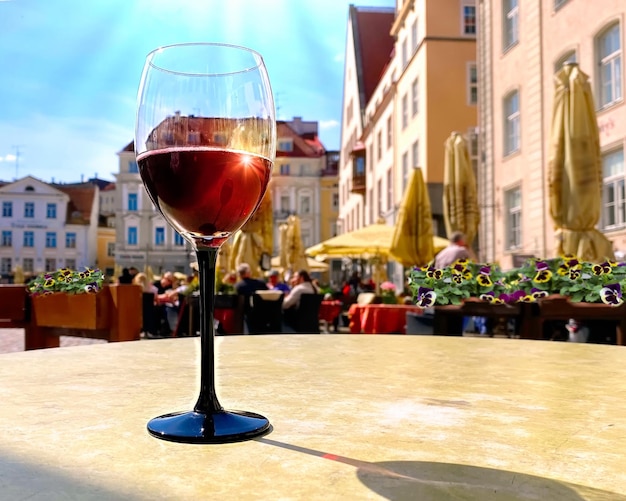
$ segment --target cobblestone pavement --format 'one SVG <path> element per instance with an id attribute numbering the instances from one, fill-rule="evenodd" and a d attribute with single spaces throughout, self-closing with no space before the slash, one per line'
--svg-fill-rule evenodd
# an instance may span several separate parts
<path id="1" fill-rule="evenodd" d="M 16 329 L 0 329 L 0 354 L 5 353 L 24 351 L 24 329 L 14 328 Z M 69 336 L 60 336 L 60 347 L 87 345 L 99 343 L 106 343 L 105 340 L 85 338 Z"/>

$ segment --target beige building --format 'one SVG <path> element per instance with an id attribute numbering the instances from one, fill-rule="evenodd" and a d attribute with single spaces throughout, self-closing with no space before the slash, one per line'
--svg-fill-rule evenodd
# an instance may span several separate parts
<path id="1" fill-rule="evenodd" d="M 444 236 L 442 190 L 445 139 L 454 131 L 465 132 L 474 143 L 477 120 L 476 19 L 475 2 L 468 0 L 397 0 L 396 9 L 350 7 L 345 62 L 340 171 L 340 209 L 339 220 L 342 232 L 354 230 L 382 219 L 393 226 L 412 168 L 421 167 L 430 193 L 435 232 Z M 389 270 L 398 282 L 402 282 L 402 269 L 398 267 Z"/>
<path id="2" fill-rule="evenodd" d="M 605 0 L 594 2 L 586 0 L 507 0 L 500 2 L 481 0 L 478 4 L 478 41 L 480 124 L 479 196 L 481 201 L 480 256 L 482 260 L 499 262 L 507 268 L 525 256 L 551 257 L 555 252 L 553 226 L 549 211 L 547 178 L 548 144 L 554 91 L 553 74 L 565 61 L 575 61 L 590 78 L 595 98 L 603 159 L 604 188 L 602 214 L 599 227 L 613 243 L 618 257 L 626 253 L 626 201 L 624 163 L 624 149 L 626 138 L 626 106 L 624 102 L 624 51 L 626 3 L 622 0 Z"/>

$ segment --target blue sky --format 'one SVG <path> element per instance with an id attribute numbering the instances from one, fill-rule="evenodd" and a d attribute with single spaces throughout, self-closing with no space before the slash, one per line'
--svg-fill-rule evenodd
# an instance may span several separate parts
<path id="1" fill-rule="evenodd" d="M 111 180 L 118 167 L 117 153 L 133 139 L 135 102 L 138 83 L 146 54 L 157 46 L 190 41 L 218 41 L 248 46 L 260 52 L 266 61 L 278 108 L 278 118 L 287 120 L 297 116 L 320 122 L 320 138 L 329 150 L 339 147 L 344 54 L 349 4 L 394 7 L 395 0 L 36 0 L 0 0 L 0 180 L 7 181 L 29 175 L 48 181 L 70 182 L 95 176 Z"/>

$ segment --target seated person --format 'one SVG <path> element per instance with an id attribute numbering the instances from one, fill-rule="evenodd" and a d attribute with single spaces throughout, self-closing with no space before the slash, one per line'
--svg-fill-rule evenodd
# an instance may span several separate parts
<path id="1" fill-rule="evenodd" d="M 279 272 L 277 270 L 273 270 L 269 273 L 267 285 L 270 290 L 279 290 L 287 294 L 290 290 L 290 287 L 286 283 L 282 282 Z"/>
<path id="2" fill-rule="evenodd" d="M 244 315 L 246 318 L 246 323 L 248 323 L 248 316 L 251 310 L 250 297 L 258 290 L 267 290 L 268 288 L 264 281 L 252 278 L 250 265 L 246 263 L 241 263 L 236 270 L 240 280 L 234 286 L 237 294 L 245 297 L 244 306 Z M 251 328 L 248 324 L 248 330 Z"/>
<path id="3" fill-rule="evenodd" d="M 301 270 L 296 272 L 293 279 L 294 286 L 284 299 L 282 306 L 283 307 L 285 322 L 292 327 L 295 324 L 294 319 L 297 314 L 297 312 L 302 294 L 318 294 L 319 290 L 312 280 L 310 276 L 306 270 Z"/>

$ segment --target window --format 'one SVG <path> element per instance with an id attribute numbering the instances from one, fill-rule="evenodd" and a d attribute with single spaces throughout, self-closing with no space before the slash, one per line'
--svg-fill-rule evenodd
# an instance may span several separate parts
<path id="1" fill-rule="evenodd" d="M 24 272 L 28 272 L 32 273 L 34 270 L 34 259 L 32 258 L 23 258 L 22 260 L 23 270 Z"/>
<path id="2" fill-rule="evenodd" d="M 462 15 L 463 35 L 476 35 L 476 8 L 474 2 L 465 1 L 462 6 Z"/>
<path id="3" fill-rule="evenodd" d="M 107 257 L 114 257 L 115 255 L 115 242 L 107 242 Z"/>
<path id="4" fill-rule="evenodd" d="M 377 159 L 380 160 L 382 156 L 382 133 L 380 130 L 377 135 Z"/>
<path id="5" fill-rule="evenodd" d="M 387 206 L 387 210 L 391 210 L 393 206 L 393 185 L 392 170 L 390 167 L 387 171 Z"/>
<path id="6" fill-rule="evenodd" d="M 556 61 L 554 69 L 555 73 L 559 71 L 565 64 L 570 62 L 574 63 L 577 62 L 577 55 L 575 50 L 573 50 L 565 53 Z"/>
<path id="7" fill-rule="evenodd" d="M 624 159 L 624 150 L 620 149 L 603 155 L 603 227 L 606 229 L 615 229 L 626 225 L 626 203 L 625 182 Z"/>
<path id="8" fill-rule="evenodd" d="M 2 274 L 7 274 L 11 273 L 12 265 L 12 258 L 8 257 L 3 257 L 1 260 L 0 270 Z"/>
<path id="9" fill-rule="evenodd" d="M 332 208 L 334 211 L 338 210 L 339 204 L 339 197 L 338 193 L 333 193 L 332 196 Z"/>
<path id="10" fill-rule="evenodd" d="M 504 0 L 503 36 L 504 48 L 506 50 L 518 42 L 519 38 L 518 27 L 518 0 Z"/>
<path id="11" fill-rule="evenodd" d="M 76 233 L 72 232 L 68 232 L 66 233 L 65 244 L 66 248 L 76 248 Z"/>
<path id="12" fill-rule="evenodd" d="M 46 232 L 46 236 L 45 245 L 46 248 L 56 248 L 57 246 L 57 236 L 55 232 Z"/>
<path id="13" fill-rule="evenodd" d="M 408 52 L 407 41 L 406 39 L 402 41 L 401 48 L 402 67 L 403 69 L 407 66 L 408 60 Z"/>
<path id="14" fill-rule="evenodd" d="M 34 218 L 34 203 L 32 202 L 26 202 L 24 206 L 24 217 L 27 218 Z"/>
<path id="15" fill-rule="evenodd" d="M 622 53 L 620 39 L 620 27 L 619 22 L 615 24 L 603 32 L 597 39 L 599 74 L 599 83 L 600 107 L 605 107 L 613 104 L 622 98 Z"/>
<path id="16" fill-rule="evenodd" d="M 286 213 L 290 212 L 290 197 L 287 195 L 282 195 L 280 199 L 280 202 L 281 212 Z"/>
<path id="17" fill-rule="evenodd" d="M 404 193 L 406 189 L 407 183 L 408 185 L 409 165 L 409 161 L 408 152 L 404 152 L 402 156 L 402 192 Z"/>
<path id="18" fill-rule="evenodd" d="M 382 181 L 380 178 L 377 182 L 377 206 L 378 212 L 377 216 L 378 216 L 382 215 L 383 211 L 382 200 L 383 202 L 382 189 Z"/>
<path id="19" fill-rule="evenodd" d="M 478 101 L 478 92 L 477 71 L 477 67 L 476 63 L 468 63 L 468 102 L 471 105 L 476 105 Z"/>
<path id="20" fill-rule="evenodd" d="M 417 50 L 418 42 L 418 22 L 416 18 L 412 23 L 411 28 L 411 48 L 413 53 Z"/>
<path id="21" fill-rule="evenodd" d="M 292 152 L 293 150 L 293 140 L 291 139 L 279 139 L 278 144 L 277 150 L 281 152 Z"/>
<path id="22" fill-rule="evenodd" d="M 163 246 L 165 243 L 165 228 L 163 227 L 156 227 L 155 230 L 155 245 L 158 246 Z"/>
<path id="23" fill-rule="evenodd" d="M 290 175 L 290 164 L 281 164 L 280 167 L 280 175 Z"/>
<path id="24" fill-rule="evenodd" d="M 2 235 L 1 246 L 4 247 L 11 247 L 12 245 L 12 231 L 8 230 L 4 230 L 2 231 Z"/>
<path id="25" fill-rule="evenodd" d="M 51 219 L 56 219 L 57 215 L 57 204 L 55 203 L 48 203 L 46 209 L 46 218 Z"/>
<path id="26" fill-rule="evenodd" d="M 65 261 L 65 267 L 69 269 L 74 270 L 76 269 L 76 260 L 72 258 L 66 258 Z"/>
<path id="27" fill-rule="evenodd" d="M 505 118 L 505 137 L 504 154 L 508 155 L 518 151 L 520 148 L 520 121 L 519 98 L 519 92 L 514 90 L 505 100 L 504 106 Z"/>
<path id="28" fill-rule="evenodd" d="M 23 235 L 23 247 L 34 247 L 34 232 L 32 231 L 25 231 Z"/>
<path id="29" fill-rule="evenodd" d="M 129 167 L 129 173 L 139 173 L 137 161 L 131 160 L 128 165 Z"/>
<path id="30" fill-rule="evenodd" d="M 415 168 L 419 167 L 419 140 L 416 140 L 412 145 L 412 167 Z"/>
<path id="31" fill-rule="evenodd" d="M 57 270 L 56 258 L 46 258 L 45 261 L 45 272 L 52 272 Z"/>
<path id="32" fill-rule="evenodd" d="M 367 159 L 367 167 L 368 171 L 371 171 L 373 166 L 373 145 L 374 144 L 370 143 L 368 148 Z"/>
<path id="33" fill-rule="evenodd" d="M 12 217 L 12 211 L 13 205 L 12 207 L 12 202 L 8 201 L 10 202 L 5 201 L 2 205 L 2 217 Z"/>
<path id="34" fill-rule="evenodd" d="M 353 116 L 353 99 L 350 99 L 350 100 L 346 108 L 346 125 L 348 125 L 351 123 Z"/>
<path id="35" fill-rule="evenodd" d="M 302 196 L 300 202 L 300 213 L 303 214 L 309 214 L 311 211 L 311 200 L 309 196 Z"/>
<path id="36" fill-rule="evenodd" d="M 184 243 L 185 241 L 182 235 L 176 231 L 175 230 L 174 237 L 174 245 L 177 246 L 184 246 Z"/>
<path id="37" fill-rule="evenodd" d="M 419 79 L 415 78 L 412 83 L 411 91 L 412 107 L 412 116 L 415 116 L 418 112 L 419 105 L 418 84 L 418 80 Z"/>
<path id="38" fill-rule="evenodd" d="M 137 227 L 132 226 L 127 228 L 127 241 L 128 245 L 137 245 L 138 235 Z"/>
<path id="39" fill-rule="evenodd" d="M 402 129 L 404 130 L 408 125 L 408 95 L 405 93 L 402 98 Z"/>
<path id="40" fill-rule="evenodd" d="M 364 175 L 365 173 L 365 159 L 362 157 L 356 157 L 355 161 L 356 165 L 356 174 L 360 175 Z"/>
<path id="41" fill-rule="evenodd" d="M 554 0 L 554 4 L 555 10 L 559 8 L 567 2 L 569 0 Z"/>
<path id="42" fill-rule="evenodd" d="M 510 190 L 505 193 L 506 213 L 506 250 L 512 250 L 521 247 L 521 188 L 516 188 Z"/>
<path id="43" fill-rule="evenodd" d="M 127 210 L 130 211 L 137 211 L 138 200 L 138 196 L 137 193 L 130 193 L 128 194 L 127 203 Z"/>
<path id="44" fill-rule="evenodd" d="M 392 126 L 392 118 L 390 115 L 387 120 L 387 149 L 391 148 L 392 146 L 393 141 Z"/>

